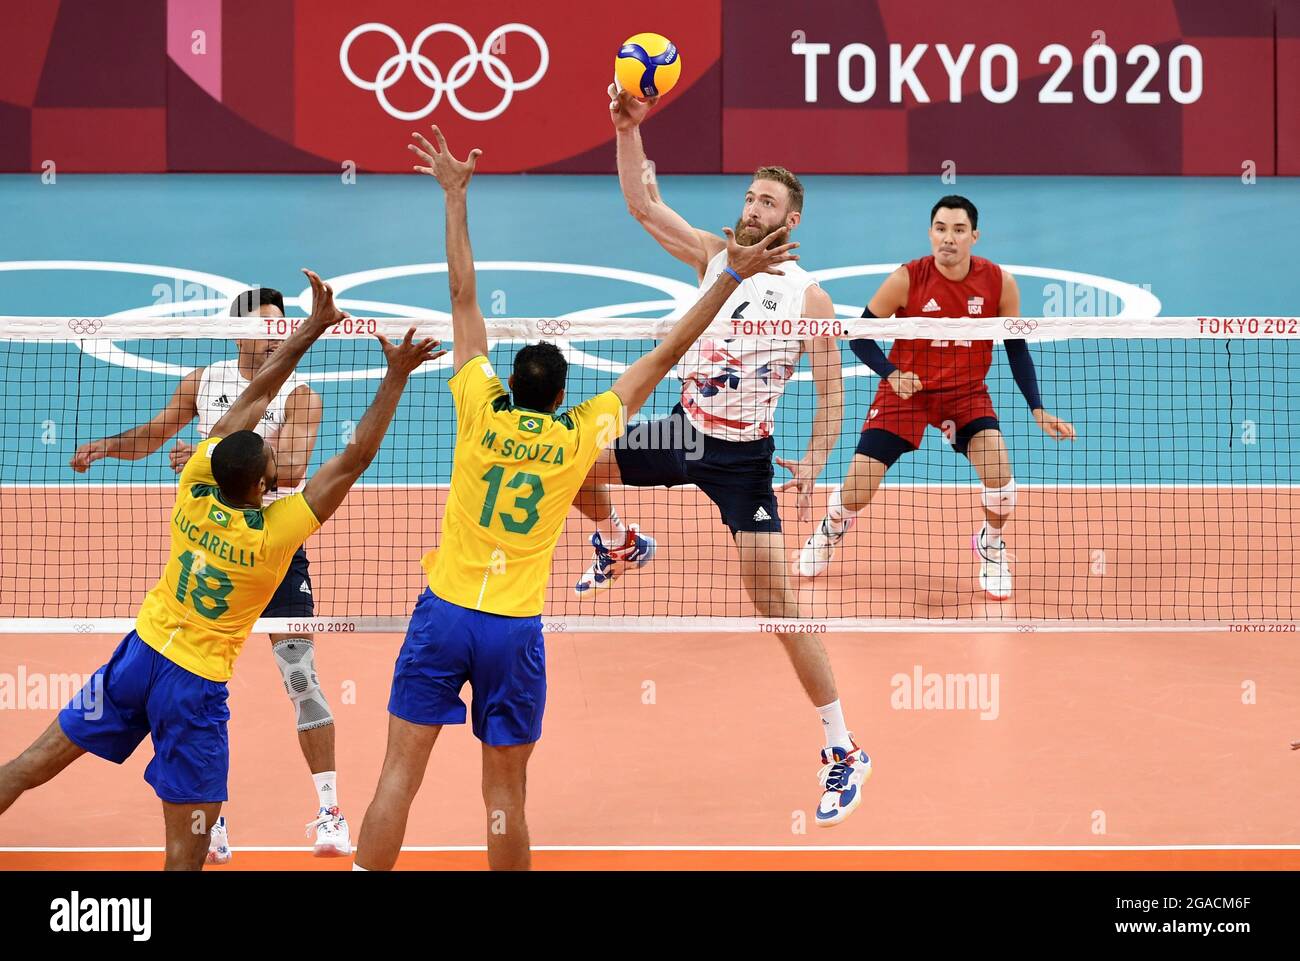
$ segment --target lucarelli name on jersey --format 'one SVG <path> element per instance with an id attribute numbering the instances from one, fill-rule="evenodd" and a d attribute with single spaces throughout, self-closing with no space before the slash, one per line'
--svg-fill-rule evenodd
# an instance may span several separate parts
<path id="1" fill-rule="evenodd" d="M 800 339 L 818 337 L 839 337 L 844 335 L 844 325 L 840 320 L 799 318 L 783 320 L 760 320 L 732 319 L 732 331 L 733 335 L 750 336 L 791 337 Z"/>
<path id="2" fill-rule="evenodd" d="M 193 543 L 207 551 L 214 557 L 250 568 L 255 567 L 255 557 L 251 552 L 241 548 L 237 548 L 226 542 L 220 537 L 210 532 L 200 532 L 198 525 L 187 518 L 178 510 L 173 519 L 173 524 Z"/>
<path id="3" fill-rule="evenodd" d="M 481 445 L 491 450 L 500 452 L 502 456 L 520 460 L 535 460 L 543 463 L 560 465 L 564 463 L 564 447 L 551 444 L 536 443 L 528 443 L 511 438 L 502 438 L 500 448 L 497 447 L 497 432 L 488 429 L 481 441 Z"/>

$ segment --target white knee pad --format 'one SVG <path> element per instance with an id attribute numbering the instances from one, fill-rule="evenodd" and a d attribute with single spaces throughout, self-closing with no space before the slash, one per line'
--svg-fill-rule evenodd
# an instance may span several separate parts
<path id="1" fill-rule="evenodd" d="M 999 488 L 984 487 L 982 495 L 982 502 L 985 508 L 996 515 L 1004 517 L 1010 514 L 1016 505 L 1017 497 L 1017 489 L 1014 479 L 1010 479 L 1006 486 Z"/>
<path id="2" fill-rule="evenodd" d="M 334 722 L 328 705 L 320 689 L 314 662 L 314 644 L 311 639 L 293 636 L 273 643 L 273 653 L 287 691 L 297 711 L 297 728 L 299 732 L 324 726 Z"/>

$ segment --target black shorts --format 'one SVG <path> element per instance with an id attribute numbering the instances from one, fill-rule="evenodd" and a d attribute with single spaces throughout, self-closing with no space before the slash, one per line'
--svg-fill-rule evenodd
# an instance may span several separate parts
<path id="1" fill-rule="evenodd" d="M 781 526 L 773 486 L 775 445 L 772 438 L 738 442 L 714 438 L 695 429 L 678 404 L 667 418 L 635 424 L 612 446 L 623 484 L 640 487 L 696 484 L 717 507 L 722 521 L 732 532 L 781 532 Z"/>
<path id="2" fill-rule="evenodd" d="M 261 616 L 266 617 L 314 617 L 314 600 L 311 590 L 308 559 L 304 548 L 300 546 L 294 555 L 285 576 Z"/>

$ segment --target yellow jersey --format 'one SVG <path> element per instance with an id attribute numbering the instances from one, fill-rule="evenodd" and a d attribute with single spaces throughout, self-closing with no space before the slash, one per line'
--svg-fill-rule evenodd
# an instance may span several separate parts
<path id="1" fill-rule="evenodd" d="M 486 357 L 480 355 L 467 362 L 449 381 L 457 416 L 457 438 L 451 484 L 444 513 L 440 548 L 426 554 L 422 562 L 433 594 L 459 606 L 506 616 L 525 617 L 541 614 L 554 551 L 574 498 L 601 451 L 623 432 L 623 406 L 617 395 L 608 390 L 562 413 L 545 413 L 512 405 L 508 394 Z"/>
<path id="2" fill-rule="evenodd" d="M 261 509 L 234 508 L 223 500 L 212 473 L 211 458 L 219 437 L 202 440 L 181 473 L 179 492 L 170 516 L 171 554 L 161 579 L 147 595 L 137 617 L 136 631 L 145 643 L 187 671 L 213 681 L 224 682 L 231 677 L 233 664 L 254 624 L 280 584 L 298 547 L 321 526 L 301 493 L 285 497 Z"/>

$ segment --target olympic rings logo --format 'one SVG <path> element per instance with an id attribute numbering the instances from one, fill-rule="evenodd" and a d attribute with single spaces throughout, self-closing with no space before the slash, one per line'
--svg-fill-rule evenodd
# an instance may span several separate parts
<path id="1" fill-rule="evenodd" d="M 381 106 L 393 118 L 406 121 L 420 120 L 432 113 L 445 93 L 453 108 L 465 119 L 479 121 L 493 120 L 507 108 L 515 92 L 531 88 L 540 81 L 549 66 L 549 50 L 541 34 L 530 26 L 520 23 L 508 23 L 493 30 L 478 49 L 468 31 L 455 24 L 440 23 L 429 26 L 418 34 L 409 50 L 400 34 L 389 25 L 372 22 L 358 25 L 344 39 L 339 51 L 340 65 L 345 76 L 357 87 L 374 92 Z M 505 62 L 491 52 L 494 45 L 510 32 L 523 33 L 535 43 L 540 53 L 540 63 L 529 79 L 516 82 Z M 355 73 L 349 62 L 350 47 L 360 35 L 378 32 L 392 40 L 397 52 L 382 63 L 374 80 L 364 80 Z M 486 76 L 504 94 L 501 103 L 485 112 L 466 108 L 458 99 L 456 92 L 473 78 L 481 63 Z M 403 77 L 409 64 L 421 84 L 433 91 L 431 101 L 421 110 L 405 111 L 395 108 L 388 100 L 387 91 Z M 453 64 L 445 77 L 435 64 L 421 53 L 422 43 L 438 33 L 453 33 L 466 45 L 468 52 Z"/>
<path id="2" fill-rule="evenodd" d="M 72 332 L 84 335 L 93 334 L 99 331 L 102 326 L 102 321 L 96 318 L 73 318 L 68 321 L 68 325 Z"/>
<path id="3" fill-rule="evenodd" d="M 1026 334 L 1032 332 L 1037 329 L 1038 325 L 1037 321 L 1031 320 L 1024 320 L 1016 318 L 1010 318 L 1004 321 L 1004 325 L 1007 330 L 1014 334 Z"/>
<path id="4" fill-rule="evenodd" d="M 538 333 L 542 335 L 552 336 L 563 335 L 569 331 L 571 324 L 568 320 L 562 319 L 553 319 L 545 318 L 538 320 L 536 325 Z"/>

